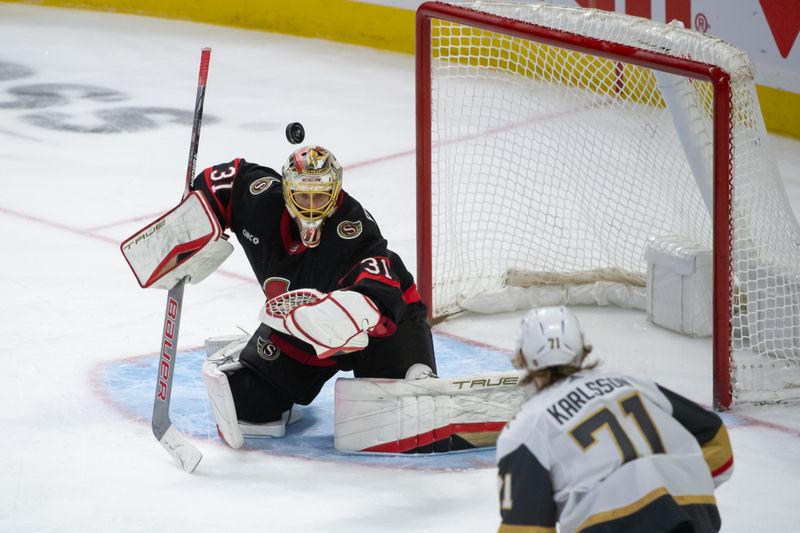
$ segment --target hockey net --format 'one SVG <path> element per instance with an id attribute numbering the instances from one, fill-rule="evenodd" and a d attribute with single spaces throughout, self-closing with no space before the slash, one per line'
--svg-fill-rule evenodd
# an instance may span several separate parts
<path id="1" fill-rule="evenodd" d="M 800 397 L 800 232 L 767 146 L 768 140 L 754 87 L 752 66 L 746 54 L 726 43 L 684 28 L 614 13 L 547 5 L 494 0 L 479 2 L 427 2 L 417 11 L 418 220 L 418 274 L 420 288 L 435 320 L 474 307 L 504 312 L 516 307 L 563 303 L 568 290 L 578 294 L 573 303 L 609 303 L 642 308 L 645 296 L 645 244 L 654 237 L 675 236 L 713 250 L 714 405 L 725 409 L 735 402 L 771 402 Z"/>

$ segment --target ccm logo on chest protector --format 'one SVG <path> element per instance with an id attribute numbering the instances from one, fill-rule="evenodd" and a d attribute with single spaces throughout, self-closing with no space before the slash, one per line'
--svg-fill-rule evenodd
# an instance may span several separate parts
<path id="1" fill-rule="evenodd" d="M 353 239 L 357 237 L 362 233 L 363 229 L 361 221 L 343 221 L 338 224 L 337 228 L 337 232 L 340 237 L 344 239 Z"/>

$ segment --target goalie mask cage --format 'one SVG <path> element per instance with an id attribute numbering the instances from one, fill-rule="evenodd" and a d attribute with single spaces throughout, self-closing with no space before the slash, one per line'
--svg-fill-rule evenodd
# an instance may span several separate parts
<path id="1" fill-rule="evenodd" d="M 800 397 L 800 231 L 766 144 L 768 140 L 754 87 L 752 66 L 746 54 L 724 42 L 683 28 L 615 13 L 542 4 L 492 0 L 480 2 L 426 2 L 417 10 L 418 283 L 434 320 L 475 306 L 508 310 L 515 300 L 509 286 L 563 290 L 567 287 L 621 285 L 632 293 L 645 291 L 647 239 L 674 236 L 713 250 L 713 311 L 714 405 L 725 410 L 735 402 L 773 402 Z M 632 297 L 624 305 L 643 307 Z M 562 303 L 546 299 L 540 305 Z"/>

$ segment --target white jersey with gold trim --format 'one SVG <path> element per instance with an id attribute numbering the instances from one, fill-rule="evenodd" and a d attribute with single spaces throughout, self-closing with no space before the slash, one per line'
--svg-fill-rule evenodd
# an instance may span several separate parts
<path id="1" fill-rule="evenodd" d="M 497 447 L 502 524 L 500 531 L 554 531 L 557 521 L 562 532 L 583 531 L 670 531 L 683 525 L 693 524 L 695 531 L 719 531 L 720 521 L 714 497 L 715 477 L 718 484 L 732 473 L 732 457 L 726 431 L 718 416 L 653 382 L 622 375 L 589 370 L 578 373 L 534 395 L 502 432 Z"/>

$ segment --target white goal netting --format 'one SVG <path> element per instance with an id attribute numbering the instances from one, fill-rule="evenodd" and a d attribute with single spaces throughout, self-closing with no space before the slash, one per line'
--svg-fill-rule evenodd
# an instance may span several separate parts
<path id="1" fill-rule="evenodd" d="M 430 219 L 432 311 L 434 317 L 449 315 L 474 305 L 505 310 L 519 302 L 503 290 L 514 284 L 554 289 L 562 294 L 566 287 L 621 284 L 640 295 L 645 289 L 645 247 L 649 239 L 673 235 L 712 249 L 714 204 L 722 202 L 731 225 L 729 250 L 714 249 L 714 261 L 725 260 L 729 266 L 726 276 L 714 281 L 728 286 L 730 376 L 734 401 L 775 401 L 800 395 L 800 233 L 772 158 L 754 86 L 752 66 L 745 53 L 720 40 L 678 27 L 613 13 L 508 1 L 451 3 L 601 43 L 596 52 L 572 50 L 569 44 L 512 36 L 508 25 L 491 26 L 459 16 L 457 23 L 432 16 L 430 31 Z M 604 43 L 718 67 L 730 76 L 731 110 L 729 143 L 713 146 L 715 99 L 712 84 L 691 73 L 667 72 L 642 66 L 642 57 L 605 59 Z M 714 186 L 714 160 L 726 161 L 731 156 L 723 187 Z M 632 297 L 627 304 L 641 308 L 641 297 Z"/>

